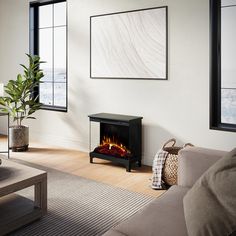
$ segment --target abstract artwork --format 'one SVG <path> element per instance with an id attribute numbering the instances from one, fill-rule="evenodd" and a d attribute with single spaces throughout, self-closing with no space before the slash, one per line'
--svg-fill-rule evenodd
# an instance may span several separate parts
<path id="1" fill-rule="evenodd" d="M 163 7 L 160 7 L 145 9 L 107 14 L 92 16 L 90 18 L 90 78 L 96 78 L 130 79 L 154 79 L 167 80 L 167 53 L 168 55 L 167 46 L 167 6 Z"/>

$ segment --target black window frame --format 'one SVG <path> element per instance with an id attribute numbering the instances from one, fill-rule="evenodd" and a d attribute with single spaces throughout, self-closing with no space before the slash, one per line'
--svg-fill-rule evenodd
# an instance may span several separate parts
<path id="1" fill-rule="evenodd" d="M 210 129 L 226 131 L 236 132 L 236 124 L 222 123 L 221 120 L 221 0 L 210 0 Z"/>
<path id="2" fill-rule="evenodd" d="M 57 106 L 53 105 L 42 105 L 40 109 L 53 111 L 66 112 L 68 111 L 68 11 L 67 0 L 51 0 L 47 1 L 41 2 L 36 1 L 30 2 L 29 7 L 29 46 L 30 44 L 29 50 L 30 54 L 35 55 L 39 55 L 39 7 L 41 6 L 55 4 L 57 3 L 66 2 L 66 54 L 66 103 L 66 107 Z M 35 92 L 36 96 L 39 95 L 39 87 Z M 31 28 L 33 28 L 33 35 L 31 35 Z"/>

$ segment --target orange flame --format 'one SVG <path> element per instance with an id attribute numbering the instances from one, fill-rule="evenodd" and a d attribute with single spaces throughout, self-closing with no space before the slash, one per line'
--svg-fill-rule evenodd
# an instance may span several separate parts
<path id="1" fill-rule="evenodd" d="M 95 147 L 95 151 L 96 151 L 100 153 L 111 155 L 119 157 L 129 157 L 131 156 L 131 152 L 127 149 L 125 145 L 120 142 L 114 136 L 112 137 L 113 138 L 104 136 L 102 140 L 100 145 L 96 148 Z"/>
<path id="2" fill-rule="evenodd" d="M 100 146 L 101 146 L 108 144 L 109 145 L 109 149 L 110 149 L 114 146 L 119 148 L 124 152 L 130 153 L 130 151 L 121 143 L 113 136 L 112 138 L 104 136 L 102 141 L 101 142 Z"/>

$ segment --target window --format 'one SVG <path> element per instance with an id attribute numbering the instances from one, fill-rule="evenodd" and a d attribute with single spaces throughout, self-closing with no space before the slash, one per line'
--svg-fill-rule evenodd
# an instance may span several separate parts
<path id="1" fill-rule="evenodd" d="M 40 56 L 42 61 L 46 61 L 41 66 L 41 68 L 44 72 L 45 75 L 42 80 L 44 82 L 40 84 L 38 93 L 39 95 L 39 101 L 44 104 L 41 108 L 60 111 L 67 111 L 67 27 L 66 4 L 66 0 L 63 1 L 51 1 L 42 3 L 36 2 L 30 3 L 30 53 Z"/>
<path id="2" fill-rule="evenodd" d="M 210 125 L 212 129 L 217 129 L 229 131 L 236 131 L 236 67 L 235 63 L 236 59 L 236 46 L 235 42 L 236 38 L 236 30 L 235 26 L 236 16 L 236 0 L 211 0 L 210 10 L 211 28 L 211 76 L 211 110 Z"/>

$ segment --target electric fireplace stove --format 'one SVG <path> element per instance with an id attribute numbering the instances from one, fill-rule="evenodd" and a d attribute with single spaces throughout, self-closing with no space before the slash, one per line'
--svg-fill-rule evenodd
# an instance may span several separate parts
<path id="1" fill-rule="evenodd" d="M 93 163 L 93 158 L 98 158 L 108 160 L 117 163 L 123 164 L 126 168 L 127 171 L 131 171 L 132 164 L 138 164 L 139 167 L 141 167 L 141 157 L 142 149 L 141 151 L 142 143 L 142 117 L 122 115 L 105 113 L 98 113 L 100 114 L 89 115 L 90 125 L 90 134 L 89 138 L 90 148 L 90 163 Z M 91 146 L 91 139 L 93 135 L 91 128 L 91 122 L 98 122 L 100 127 L 99 128 L 99 141 L 98 145 L 93 148 Z"/>

